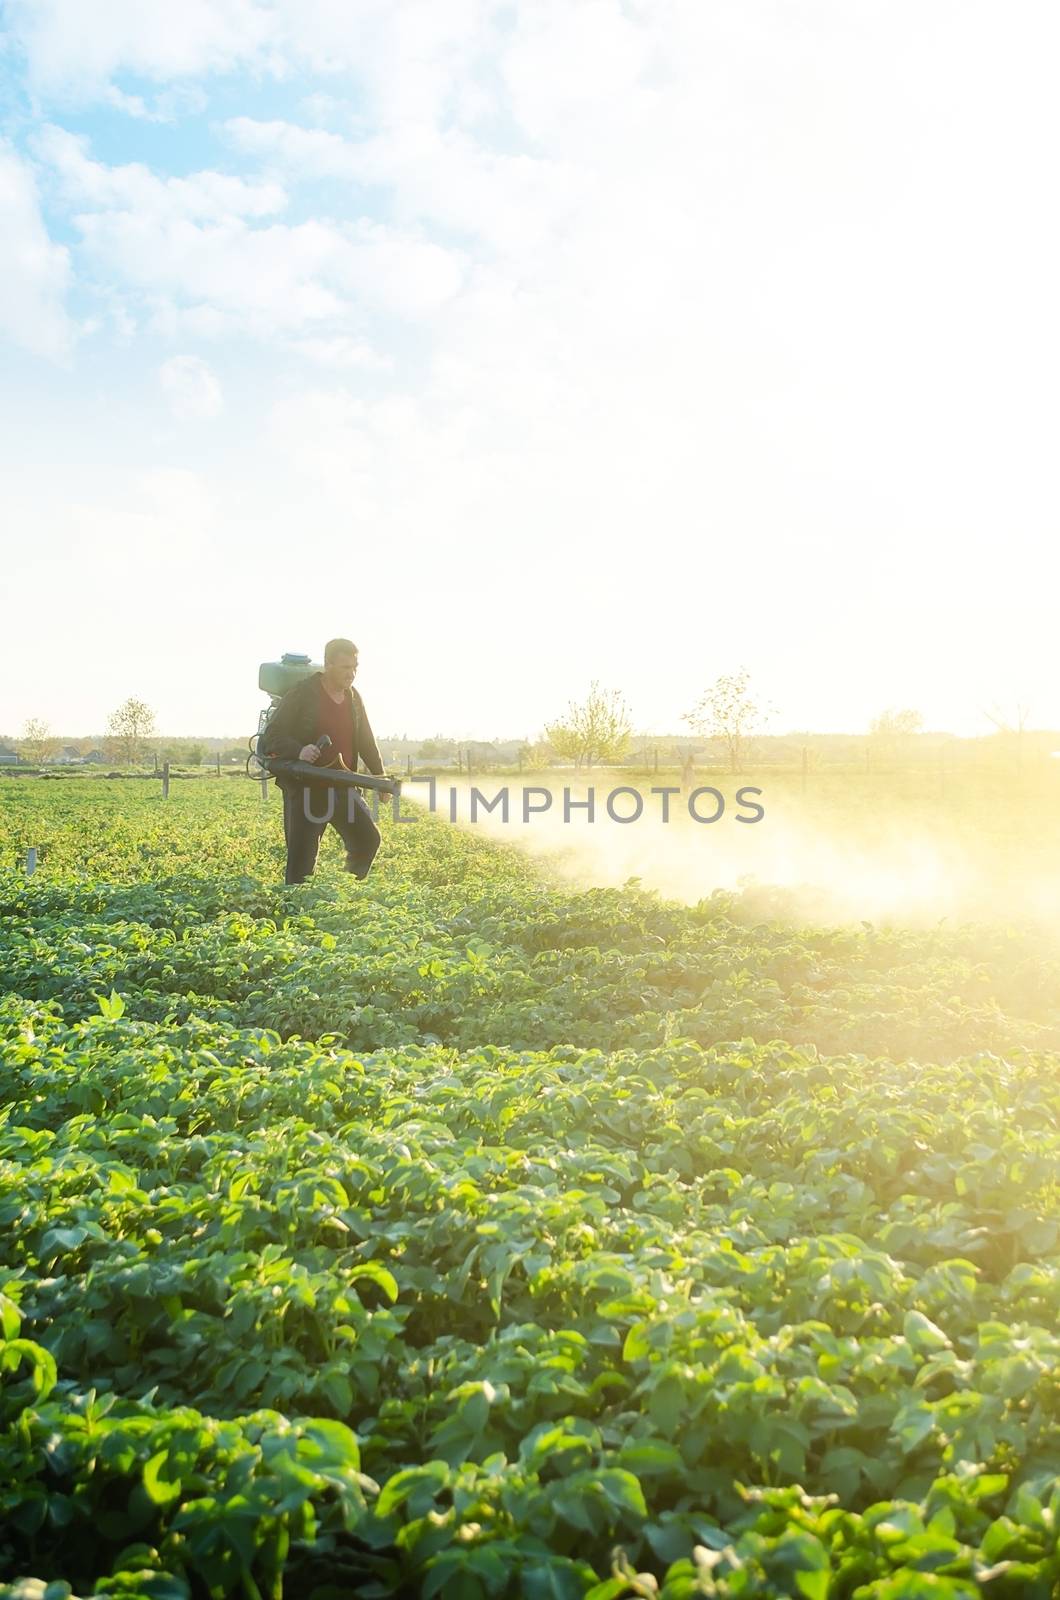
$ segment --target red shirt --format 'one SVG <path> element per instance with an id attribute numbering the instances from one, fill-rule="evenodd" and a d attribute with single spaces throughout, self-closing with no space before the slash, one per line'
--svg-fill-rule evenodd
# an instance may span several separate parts
<path id="1" fill-rule="evenodd" d="M 353 718 L 350 706 L 345 696 L 337 704 L 331 697 L 321 681 L 319 700 L 320 700 L 318 738 L 325 733 L 331 736 L 332 747 L 322 753 L 321 764 L 328 764 L 335 756 L 336 752 L 340 752 L 349 770 L 356 770 L 357 764 L 353 748 Z"/>

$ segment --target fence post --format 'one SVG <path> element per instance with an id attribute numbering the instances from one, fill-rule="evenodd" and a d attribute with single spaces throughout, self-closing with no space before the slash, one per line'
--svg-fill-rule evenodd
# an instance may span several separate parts
<path id="1" fill-rule="evenodd" d="M 801 790 L 804 795 L 807 788 L 808 762 L 808 751 L 807 747 L 803 746 L 801 752 Z"/>
<path id="2" fill-rule="evenodd" d="M 268 800 L 268 774 L 263 772 L 261 779 L 261 797 L 263 802 Z"/>
<path id="3" fill-rule="evenodd" d="M 219 778 L 221 775 L 221 761 L 220 750 L 216 754 L 216 773 Z"/>
<path id="4" fill-rule="evenodd" d="M 25 869 L 27 878 L 35 873 L 37 866 L 38 846 L 27 847 Z"/>
<path id="5" fill-rule="evenodd" d="M 162 795 L 163 799 L 168 799 L 169 791 L 170 769 L 170 764 L 168 760 L 163 763 L 162 782 Z"/>
<path id="6" fill-rule="evenodd" d="M 653 769 L 654 773 L 658 774 L 658 750 L 656 746 L 653 750 Z"/>

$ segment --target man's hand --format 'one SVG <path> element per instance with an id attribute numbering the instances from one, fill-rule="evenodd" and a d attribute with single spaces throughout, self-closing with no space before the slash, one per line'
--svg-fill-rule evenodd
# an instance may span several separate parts
<path id="1" fill-rule="evenodd" d="M 319 759 L 320 753 L 319 747 L 314 744 L 308 744 L 303 746 L 299 753 L 299 760 L 305 762 L 314 763 Z"/>

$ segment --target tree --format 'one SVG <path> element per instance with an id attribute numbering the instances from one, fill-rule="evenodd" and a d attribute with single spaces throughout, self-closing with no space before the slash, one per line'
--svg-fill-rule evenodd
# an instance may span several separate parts
<path id="1" fill-rule="evenodd" d="M 910 738 L 922 731 L 923 719 L 921 713 L 909 708 L 898 710 L 888 710 L 875 717 L 870 725 L 870 739 L 892 745 L 902 740 Z"/>
<path id="2" fill-rule="evenodd" d="M 440 734 L 436 734 L 433 738 L 429 738 L 423 741 L 416 752 L 416 759 L 427 762 L 436 762 L 449 757 L 456 753 L 457 746 L 454 740 L 446 738 Z"/>
<path id="3" fill-rule="evenodd" d="M 1025 730 L 1030 708 L 1023 704 L 1016 704 L 1013 714 L 1006 713 L 995 705 L 993 709 L 984 712 L 988 720 L 992 722 L 998 732 L 1005 735 L 1021 737 Z"/>
<path id="4" fill-rule="evenodd" d="M 913 738 L 922 730 L 923 718 L 919 712 L 910 708 L 886 710 L 874 718 L 870 724 L 869 732 L 870 750 L 873 754 L 886 760 L 892 760 L 907 747 Z"/>
<path id="5" fill-rule="evenodd" d="M 108 719 L 108 745 L 110 753 L 115 754 L 129 766 L 141 759 L 147 739 L 154 730 L 154 716 L 150 708 L 142 701 L 131 696 Z"/>
<path id="6" fill-rule="evenodd" d="M 683 719 L 698 733 L 705 737 L 720 740 L 727 751 L 731 772 L 737 773 L 751 737 L 763 729 L 772 713 L 772 708 L 754 698 L 749 687 L 749 674 L 745 668 L 735 673 L 720 676 L 703 694 L 691 712 L 685 714 Z"/>
<path id="7" fill-rule="evenodd" d="M 631 715 L 622 694 L 616 690 L 602 690 L 594 679 L 586 700 L 580 703 L 570 702 L 565 718 L 546 726 L 545 735 L 558 756 L 574 760 L 576 768 L 584 764 L 588 768 L 595 762 L 612 762 L 620 759 L 627 752 L 632 732 Z"/>
<path id="8" fill-rule="evenodd" d="M 1023 763 L 1024 739 L 1030 707 L 1026 704 L 1018 703 L 1011 714 L 996 706 L 983 712 L 988 720 L 994 724 L 996 738 L 1001 751 L 1014 754 L 1017 768 L 1021 768 Z"/>
<path id="9" fill-rule="evenodd" d="M 549 740 L 543 737 L 534 740 L 526 739 L 520 742 L 515 756 L 522 767 L 533 771 L 546 769 L 554 763 L 557 753 Z"/>
<path id="10" fill-rule="evenodd" d="M 17 746 L 18 752 L 26 761 L 35 765 L 42 765 L 58 752 L 60 740 L 51 734 L 48 724 L 41 719 L 31 718 L 26 721 L 22 737 Z"/>

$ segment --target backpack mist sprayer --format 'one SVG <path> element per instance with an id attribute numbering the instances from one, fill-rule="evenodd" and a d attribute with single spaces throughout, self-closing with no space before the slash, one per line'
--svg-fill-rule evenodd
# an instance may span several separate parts
<path id="1" fill-rule="evenodd" d="M 399 779 L 352 771 L 347 767 L 340 751 L 334 749 L 330 736 L 324 734 L 315 741 L 321 757 L 315 763 L 294 759 L 284 759 L 266 754 L 268 729 L 284 696 L 299 683 L 324 669 L 304 654 L 285 653 L 279 662 L 265 662 L 259 668 L 259 688 L 270 697 L 270 704 L 260 712 L 257 733 L 251 740 L 247 766 L 248 775 L 260 779 L 270 774 L 275 777 L 342 785 L 374 790 L 396 796 L 402 787 Z"/>

